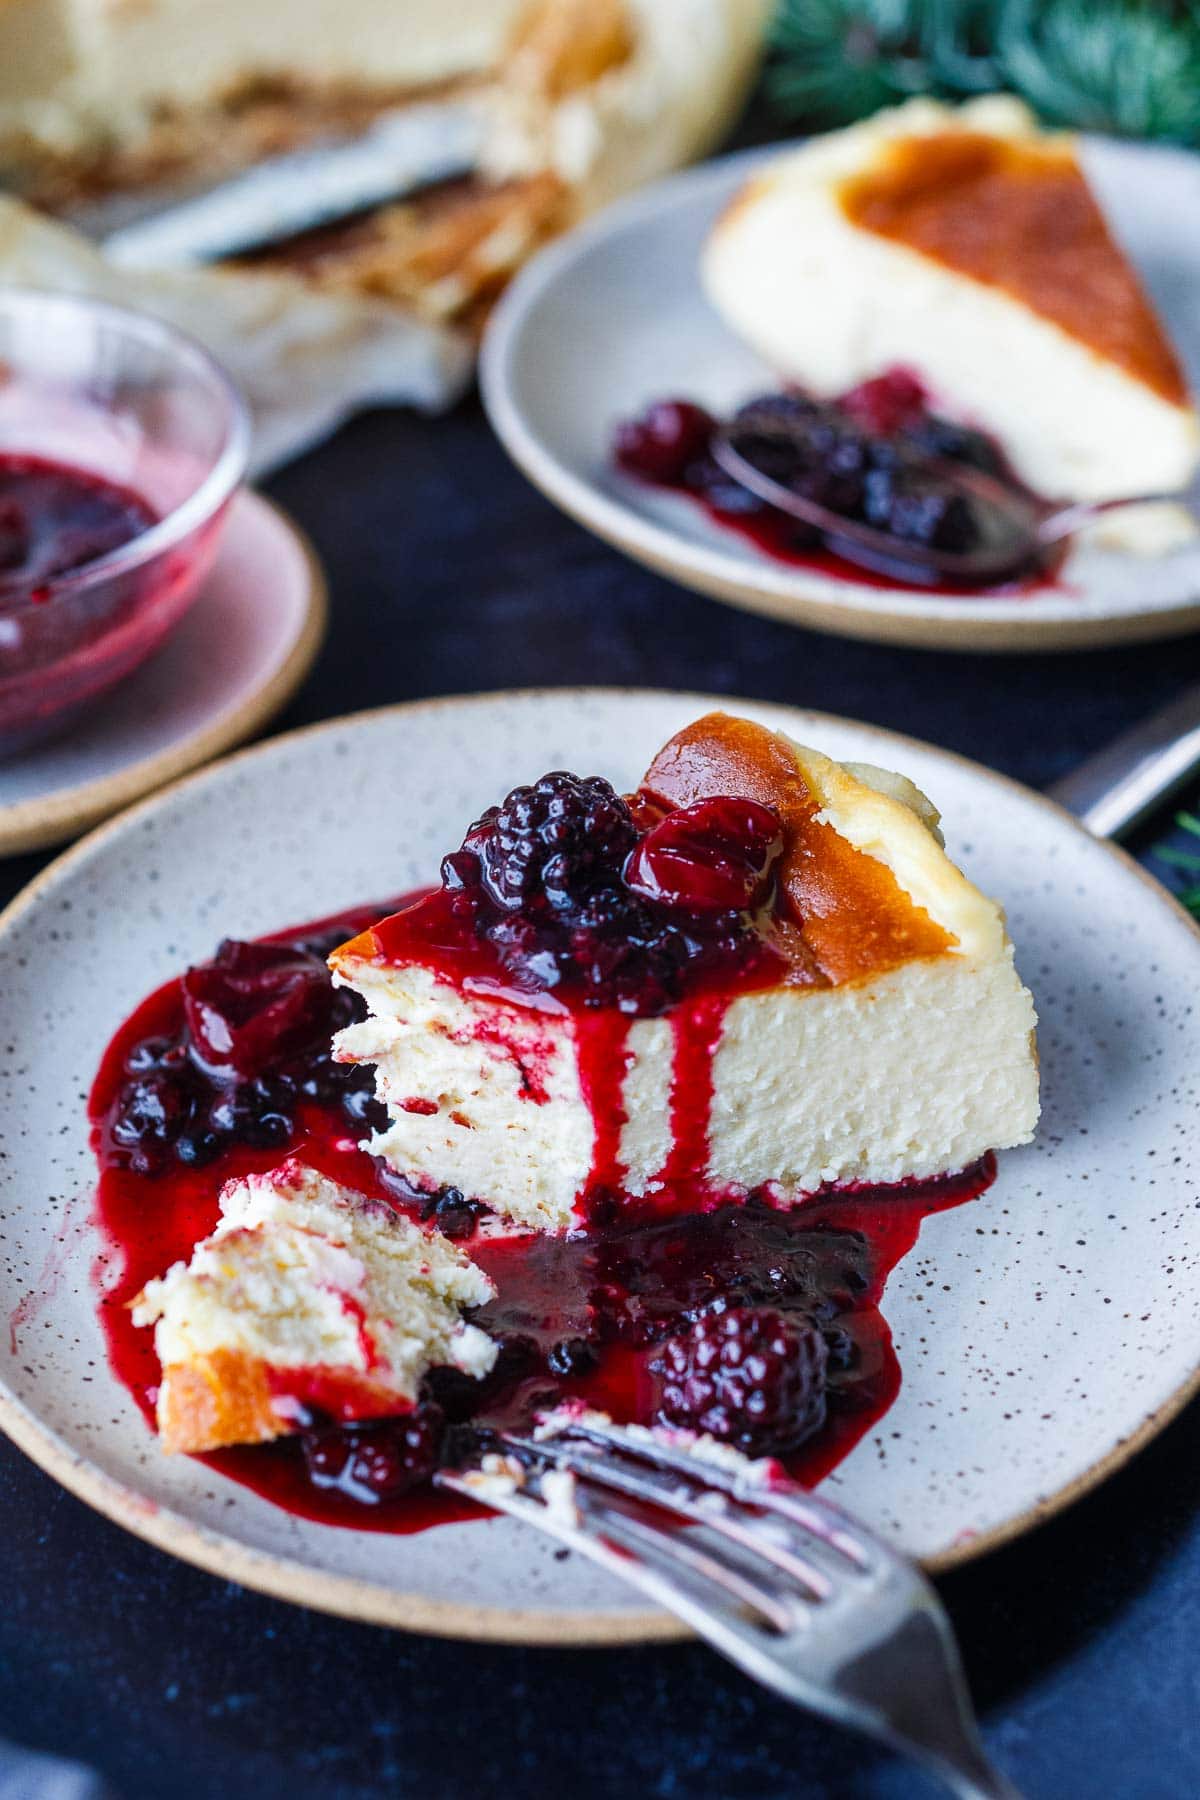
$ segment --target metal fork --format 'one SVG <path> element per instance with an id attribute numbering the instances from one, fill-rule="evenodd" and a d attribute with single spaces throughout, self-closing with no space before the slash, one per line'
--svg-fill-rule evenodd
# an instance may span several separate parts
<path id="1" fill-rule="evenodd" d="M 770 1462 L 751 1463 L 680 1435 L 616 1425 L 603 1416 L 559 1409 L 531 1437 L 499 1432 L 477 1466 L 439 1472 L 438 1483 L 533 1526 L 604 1567 L 674 1613 L 744 1672 L 787 1699 L 861 1730 L 927 1765 L 963 1800 L 1019 1800 L 1018 1791 L 990 1766 L 982 1748 L 952 1628 L 931 1585 L 915 1566 L 830 1503 L 787 1481 Z"/>

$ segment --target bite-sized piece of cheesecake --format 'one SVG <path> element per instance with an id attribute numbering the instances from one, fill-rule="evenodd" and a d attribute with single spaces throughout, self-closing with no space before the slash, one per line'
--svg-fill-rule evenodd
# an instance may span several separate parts
<path id="1" fill-rule="evenodd" d="M 369 1146 L 406 1179 L 427 1190 L 453 1186 L 527 1226 L 557 1232 L 581 1225 L 614 1193 L 676 1209 L 763 1190 L 784 1206 L 836 1184 L 891 1183 L 961 1170 L 990 1150 L 1029 1141 L 1039 1113 L 1033 1002 L 1017 975 L 1002 913 L 946 857 L 931 804 L 901 775 L 838 763 L 752 721 L 713 713 L 680 732 L 655 758 L 638 793 L 626 803 L 604 782 L 553 773 L 486 812 L 444 864 L 442 889 L 334 952 L 333 976 L 365 997 L 371 1016 L 334 1040 L 339 1059 L 371 1063 L 392 1123 Z"/>
<path id="2" fill-rule="evenodd" d="M 273 1171 L 232 1182 L 221 1193 L 221 1220 L 215 1232 L 160 1279 L 149 1282 L 134 1304 L 134 1323 L 155 1327 L 155 1347 L 163 1369 L 156 1412 L 161 1443 L 168 1452 L 200 1452 L 228 1445 L 264 1442 L 302 1427 L 309 1407 L 343 1422 L 404 1413 L 414 1405 L 422 1378 L 432 1366 L 449 1365 L 478 1378 L 490 1371 L 497 1346 L 463 1314 L 494 1296 L 491 1280 L 447 1239 L 291 1159 Z"/>
<path id="3" fill-rule="evenodd" d="M 725 321 L 785 377 L 824 397 L 838 394 L 898 366 L 912 371 L 927 388 L 937 409 L 998 437 L 1017 475 L 1046 498 L 1096 500 L 1186 488 L 1200 457 L 1200 428 L 1179 359 L 1089 185 L 1073 137 L 1040 131 L 1026 107 L 994 95 L 955 108 L 920 99 L 780 156 L 749 182 L 713 228 L 701 259 L 705 289 Z M 1106 543 L 1156 553 L 1193 529 L 1179 508 L 1121 510 L 1093 529 Z"/>

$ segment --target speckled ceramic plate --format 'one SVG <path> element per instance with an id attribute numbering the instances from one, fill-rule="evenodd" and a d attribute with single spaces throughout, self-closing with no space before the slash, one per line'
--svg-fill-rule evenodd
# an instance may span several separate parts
<path id="1" fill-rule="evenodd" d="M 83 1098 L 106 1039 L 144 993 L 229 934 L 251 935 L 428 880 L 469 819 L 515 782 L 564 764 L 632 786 L 663 740 L 713 703 L 736 707 L 835 754 L 903 768 L 944 810 L 951 852 L 1008 907 L 1021 968 L 1039 1002 L 1046 1112 L 1036 1145 L 1002 1157 L 998 1183 L 978 1202 L 932 1217 L 884 1296 L 905 1378 L 897 1404 L 830 1480 L 838 1499 L 908 1550 L 943 1568 L 1025 1529 L 1118 1466 L 1196 1387 L 1200 1318 L 1196 1069 L 1200 1068 L 1200 936 L 1170 898 L 1119 851 L 1092 839 L 1061 810 L 1014 784 L 934 748 L 824 715 L 685 694 L 570 690 L 437 701 L 370 714 L 276 740 L 187 780 L 100 830 L 46 872 L 0 921 L 0 1130 L 4 1162 L 0 1274 L 0 1423 L 24 1449 L 74 1492 L 153 1542 L 222 1574 L 307 1604 L 401 1626 L 483 1637 L 582 1643 L 645 1639 L 677 1628 L 611 1579 L 506 1521 L 463 1523 L 394 1539 L 302 1522 L 188 1459 L 166 1459 L 107 1366 L 88 1273 L 96 1251 Z"/>
<path id="2" fill-rule="evenodd" d="M 719 413 L 778 382 L 768 367 L 731 334 L 702 296 L 697 262 L 707 230 L 764 153 L 755 151 L 675 176 L 620 204 L 541 254 L 510 287 L 491 322 L 481 360 L 481 387 L 490 418 L 507 449 L 531 480 L 565 511 L 640 562 L 704 594 L 799 625 L 874 640 L 949 649 L 1044 651 L 1168 637 L 1200 628 L 1200 546 L 1152 560 L 1088 549 L 1071 553 L 1055 585 L 1012 596 L 943 597 L 786 566 L 711 521 L 688 499 L 657 491 L 616 472 L 608 455 L 613 425 L 664 394 L 695 397 Z M 1085 162 L 1111 222 L 1152 293 L 1200 393 L 1200 158 L 1184 152 L 1088 139 Z"/>

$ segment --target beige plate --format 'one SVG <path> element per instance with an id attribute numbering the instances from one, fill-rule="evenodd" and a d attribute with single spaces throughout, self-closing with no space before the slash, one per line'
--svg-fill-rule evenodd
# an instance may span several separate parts
<path id="1" fill-rule="evenodd" d="M 0 765 L 0 856 L 64 842 L 137 799 L 216 756 L 259 730 L 291 697 L 307 675 L 323 639 L 327 618 L 326 583 L 310 543 L 281 510 L 257 494 L 245 490 L 232 505 L 216 563 L 198 598 L 168 643 L 121 685 L 82 715 L 60 736 Z"/>
<path id="2" fill-rule="evenodd" d="M 0 1426 L 71 1491 L 154 1543 L 220 1574 L 304 1604 L 410 1629 L 520 1642 L 615 1643 L 672 1635 L 679 1628 L 620 1585 L 511 1521 L 487 1519 L 394 1538 L 299 1521 L 187 1458 L 164 1458 L 126 1393 L 108 1376 L 89 1274 L 99 1242 L 89 1219 L 93 1172 L 80 1100 L 112 1030 L 146 992 L 229 934 L 251 935 L 428 881 L 468 821 L 515 782 L 564 764 L 632 785 L 665 738 L 712 704 L 733 706 L 842 757 L 902 768 L 943 808 L 952 853 L 1007 906 L 1020 965 L 1038 1000 L 1046 1114 L 1035 1146 L 1002 1156 L 998 1182 L 982 1200 L 928 1219 L 918 1246 L 891 1277 L 884 1303 L 905 1377 L 896 1405 L 831 1478 L 828 1492 L 908 1551 L 941 1570 L 1029 1529 L 1124 1462 L 1196 1391 L 1200 1288 L 1187 1272 L 1200 1262 L 1200 1153 L 1193 1074 L 1200 1065 L 1200 935 L 1167 894 L 1128 859 L 1030 791 L 937 749 L 856 723 L 782 707 L 650 691 L 562 690 L 427 702 L 360 716 L 277 739 L 192 777 L 104 827 L 48 869 L 0 919 L 0 982 L 7 1026 L 0 1049 L 0 1127 L 5 1173 L 0 1346 Z"/>
<path id="3" fill-rule="evenodd" d="M 1071 552 L 1057 584 L 1018 595 L 943 596 L 786 566 L 707 518 L 693 502 L 621 476 L 609 463 L 613 426 L 661 396 L 693 397 L 721 413 L 780 381 L 731 335 L 701 295 L 696 269 L 704 235 L 764 153 L 755 151 L 676 176 L 616 206 L 537 257 L 508 289 L 491 322 L 481 356 L 481 388 L 491 421 L 516 463 L 553 502 L 618 549 L 683 585 L 739 607 L 813 629 L 886 642 L 956 650 L 1042 652 L 1176 636 L 1200 627 L 1200 546 L 1151 560 L 1080 547 Z M 1200 158 L 1181 152 L 1089 139 L 1084 159 L 1109 216 L 1152 291 L 1200 391 Z"/>

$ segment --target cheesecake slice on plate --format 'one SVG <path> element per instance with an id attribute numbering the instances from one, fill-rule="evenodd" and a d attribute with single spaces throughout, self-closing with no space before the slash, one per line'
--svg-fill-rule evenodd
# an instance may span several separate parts
<path id="1" fill-rule="evenodd" d="M 932 804 L 903 776 L 834 761 L 754 722 L 714 713 L 682 731 L 656 756 L 636 794 L 623 800 L 603 781 L 553 773 L 486 812 L 444 864 L 441 889 L 343 946 L 331 959 L 335 979 L 363 995 L 371 1015 L 335 1040 L 339 1059 L 372 1064 L 391 1123 L 368 1146 L 417 1189 L 457 1188 L 527 1227 L 556 1233 L 585 1226 L 623 1201 L 661 1210 L 701 1208 L 758 1193 L 785 1207 L 831 1187 L 890 1184 L 960 1171 L 993 1149 L 1029 1142 L 1039 1113 L 1033 1001 L 1017 975 L 1002 913 L 948 859 Z"/>
<path id="2" fill-rule="evenodd" d="M 721 316 L 784 377 L 821 396 L 834 396 L 899 367 L 917 377 L 937 409 L 998 438 L 1017 476 L 1046 499 L 1100 500 L 1186 488 L 1198 467 L 1200 426 L 1179 358 L 1089 184 L 1073 137 L 1040 131 L 1026 107 L 994 95 L 957 108 L 919 99 L 778 157 L 748 183 L 712 229 L 702 260 L 703 284 Z M 1179 508 L 1119 510 L 1097 532 L 1109 544 L 1154 553 L 1180 540 L 1191 527 Z"/>
<path id="3" fill-rule="evenodd" d="M 424 1231 L 383 1202 L 369 1200 L 292 1159 L 271 1172 L 228 1183 L 221 1195 L 221 1220 L 215 1232 L 161 1278 L 148 1283 L 133 1305 L 134 1323 L 155 1328 L 155 1348 L 163 1368 L 156 1414 L 161 1444 L 167 1452 L 200 1452 L 227 1445 L 265 1442 L 301 1428 L 311 1407 L 338 1423 L 403 1414 L 415 1407 L 422 1378 L 432 1366 L 450 1366 L 478 1379 L 491 1369 L 497 1352 L 493 1341 L 463 1314 L 493 1297 L 494 1285 L 462 1252 L 437 1232 Z"/>

